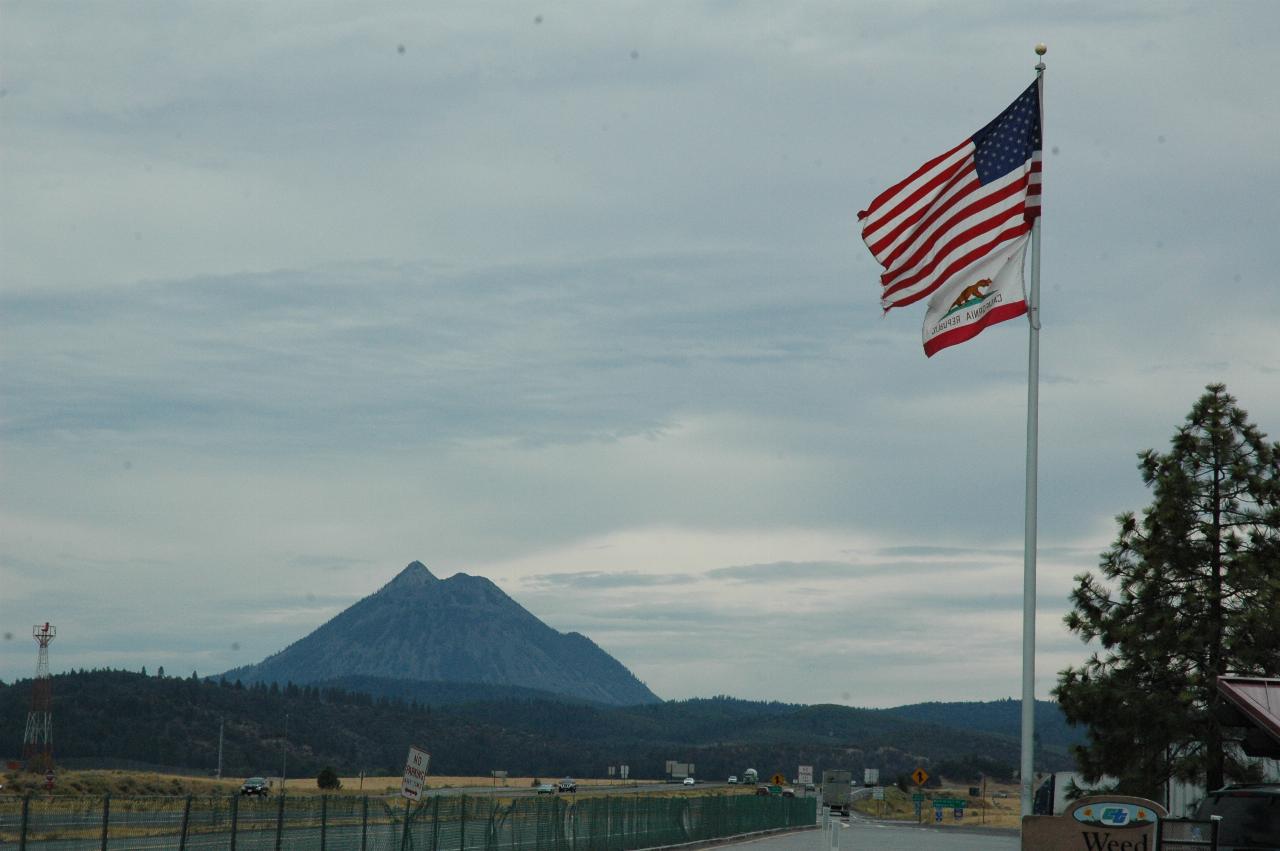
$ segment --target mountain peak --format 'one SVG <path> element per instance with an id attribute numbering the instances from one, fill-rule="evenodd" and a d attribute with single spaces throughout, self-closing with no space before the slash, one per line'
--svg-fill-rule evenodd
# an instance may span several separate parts
<path id="1" fill-rule="evenodd" d="M 250 682 L 316 682 L 351 676 L 379 677 L 404 680 L 482 684 L 533 689 L 601 703 L 619 705 L 660 702 L 658 698 L 616 659 L 579 633 L 560 633 L 537 618 L 486 577 L 459 572 L 442 581 L 420 562 L 412 561 L 377 592 L 357 602 L 308 635 L 258 664 L 235 669 L 227 675 Z"/>
<path id="2" fill-rule="evenodd" d="M 394 589 L 401 591 L 428 586 L 440 581 L 424 564 L 416 560 L 411 562 L 390 581 L 386 584 L 382 590 Z"/>

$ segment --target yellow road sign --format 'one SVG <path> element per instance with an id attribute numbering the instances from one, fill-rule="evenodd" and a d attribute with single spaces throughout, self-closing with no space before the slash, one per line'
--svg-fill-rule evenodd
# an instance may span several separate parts
<path id="1" fill-rule="evenodd" d="M 922 768 L 917 767 L 910 777 L 917 786 L 923 786 L 929 778 L 929 774 Z"/>
<path id="2" fill-rule="evenodd" d="M 776 773 L 772 776 L 771 781 L 772 785 L 783 786 L 786 782 L 786 778 L 780 773 Z"/>

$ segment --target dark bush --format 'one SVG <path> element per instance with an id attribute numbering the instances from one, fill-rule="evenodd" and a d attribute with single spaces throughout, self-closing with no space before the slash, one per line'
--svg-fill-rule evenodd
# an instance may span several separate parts
<path id="1" fill-rule="evenodd" d="M 332 767 L 326 766 L 319 773 L 317 777 L 317 784 L 320 789 L 335 790 L 341 789 L 341 781 Z"/>

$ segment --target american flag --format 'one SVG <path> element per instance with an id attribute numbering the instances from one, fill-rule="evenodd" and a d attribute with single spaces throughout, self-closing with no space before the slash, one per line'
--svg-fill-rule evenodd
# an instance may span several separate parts
<path id="1" fill-rule="evenodd" d="M 1041 115 L 1038 79 L 993 121 L 959 145 L 925 163 L 905 179 L 885 190 L 858 214 L 863 240 L 883 268 L 881 304 L 885 311 L 921 300 L 973 265 L 1029 231 L 1032 220 L 1040 214 L 1041 142 Z"/>

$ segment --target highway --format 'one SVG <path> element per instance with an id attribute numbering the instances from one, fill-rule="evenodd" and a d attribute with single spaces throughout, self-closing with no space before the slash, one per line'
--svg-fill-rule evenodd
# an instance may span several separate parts
<path id="1" fill-rule="evenodd" d="M 668 792 L 680 790 L 691 792 L 700 792 L 730 787 L 725 782 L 707 782 L 699 781 L 692 788 L 678 783 L 652 782 L 635 785 L 626 784 L 612 785 L 579 785 L 576 793 L 555 793 L 561 797 L 572 800 L 574 796 L 599 795 L 626 795 L 636 793 Z M 528 797 L 536 797 L 538 793 L 535 788 L 524 786 L 517 787 L 507 786 L 477 786 L 473 787 L 458 787 L 427 790 L 427 796 L 486 795 L 494 795 L 505 798 Z"/>
<path id="2" fill-rule="evenodd" d="M 856 818 L 849 821 L 838 820 L 834 840 L 830 829 L 793 833 L 730 844 L 722 847 L 757 851 L 1017 851 L 1020 847 L 1020 838 L 1011 832 L 983 831 L 976 829 L 943 829 L 877 822 Z"/>

